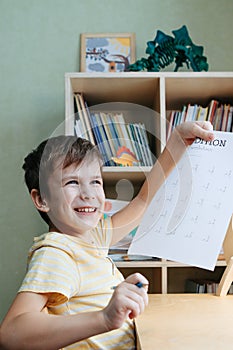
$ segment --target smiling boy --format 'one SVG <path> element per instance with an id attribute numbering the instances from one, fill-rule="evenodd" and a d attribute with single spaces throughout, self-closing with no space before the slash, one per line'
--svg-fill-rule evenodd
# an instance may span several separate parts
<path id="1" fill-rule="evenodd" d="M 2 349 L 26 350 L 43 349 L 135 349 L 135 343 L 133 318 L 137 317 L 144 309 L 148 301 L 146 289 L 137 287 L 136 283 L 149 284 L 143 275 L 134 274 L 124 279 L 107 254 L 110 246 L 118 241 L 139 224 L 142 216 L 154 195 L 179 159 L 187 146 L 197 137 L 207 140 L 213 140 L 212 126 L 208 123 L 196 122 L 181 124 L 172 135 L 165 149 L 149 174 L 138 195 L 122 210 L 110 217 L 102 217 L 106 207 L 101 170 L 102 161 L 96 148 L 87 141 L 70 136 L 59 136 L 42 143 L 26 157 L 24 165 L 25 179 L 33 202 L 42 217 L 49 224 L 49 232 L 35 238 L 34 243 L 29 252 L 28 271 L 17 296 L 3 322 L 0 333 L 0 344 Z M 46 307 L 47 313 L 42 312 Z M 113 291 L 115 285 L 119 286 Z"/>

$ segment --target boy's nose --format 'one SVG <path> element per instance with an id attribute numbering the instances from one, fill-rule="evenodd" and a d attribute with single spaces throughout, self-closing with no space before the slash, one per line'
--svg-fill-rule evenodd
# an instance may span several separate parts
<path id="1" fill-rule="evenodd" d="M 94 198 L 95 197 L 94 194 L 93 190 L 92 190 L 89 188 L 85 186 L 84 185 L 81 189 L 81 193 L 80 194 L 81 198 L 86 199 Z"/>

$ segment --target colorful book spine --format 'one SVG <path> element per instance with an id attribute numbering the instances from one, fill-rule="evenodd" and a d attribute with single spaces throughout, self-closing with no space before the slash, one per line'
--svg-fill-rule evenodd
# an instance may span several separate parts
<path id="1" fill-rule="evenodd" d="M 76 114 L 76 120 L 74 125 L 75 133 L 78 137 L 83 137 L 89 139 L 92 143 L 97 145 L 102 156 L 105 166 L 117 165 L 111 160 L 116 156 L 118 151 L 121 147 L 125 147 L 134 154 L 136 159 L 140 162 L 136 164 L 143 166 L 152 166 L 153 162 L 148 140 L 144 124 L 140 123 L 126 123 L 122 112 L 102 112 L 89 109 L 82 93 L 75 93 L 74 96 Z"/>
<path id="2" fill-rule="evenodd" d="M 228 103 L 224 104 L 215 99 L 212 99 L 207 106 L 203 106 L 195 104 L 189 104 L 183 107 L 182 111 L 172 110 L 168 118 L 167 129 L 167 139 L 169 138 L 173 129 L 178 125 L 184 121 L 209 121 L 212 123 L 214 130 L 218 131 L 222 131 L 233 132 L 233 107 Z"/>

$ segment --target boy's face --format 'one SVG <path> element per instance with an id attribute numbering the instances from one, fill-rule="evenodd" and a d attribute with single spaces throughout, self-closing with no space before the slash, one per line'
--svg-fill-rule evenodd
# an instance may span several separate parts
<path id="1" fill-rule="evenodd" d="M 75 236 L 81 236 L 97 225 L 104 211 L 105 196 L 103 188 L 103 183 L 99 161 L 91 159 L 84 159 L 81 164 L 77 165 L 73 164 L 64 169 L 60 166 L 56 167 L 52 174 L 49 176 L 48 183 L 48 194 L 46 197 L 46 202 L 49 209 L 48 214 L 56 229 L 60 232 Z"/>

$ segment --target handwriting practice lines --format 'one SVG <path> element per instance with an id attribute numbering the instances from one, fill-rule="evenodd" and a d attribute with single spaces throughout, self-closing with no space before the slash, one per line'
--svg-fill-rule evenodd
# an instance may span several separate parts
<path id="1" fill-rule="evenodd" d="M 215 132 L 215 140 L 208 142 L 198 139 L 192 144 L 154 197 L 146 212 L 129 249 L 129 254 L 138 254 L 154 256 L 208 269 L 213 270 L 226 233 L 230 218 L 233 212 L 233 133 Z"/>

